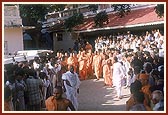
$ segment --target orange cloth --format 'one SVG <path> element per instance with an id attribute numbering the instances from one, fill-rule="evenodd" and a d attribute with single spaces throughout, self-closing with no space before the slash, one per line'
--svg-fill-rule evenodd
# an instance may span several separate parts
<path id="1" fill-rule="evenodd" d="M 70 66 L 73 66 L 74 68 L 74 72 L 76 72 L 76 67 L 75 58 L 73 57 L 69 57 L 67 60 L 68 70 L 70 70 Z"/>
<path id="2" fill-rule="evenodd" d="M 87 62 L 86 58 L 87 59 L 84 55 L 80 55 L 79 60 L 78 58 L 79 66 L 79 75 L 81 79 L 86 79 L 87 75 L 86 62 Z"/>
<path id="3" fill-rule="evenodd" d="M 150 89 L 150 84 L 146 85 L 141 87 L 143 88 L 141 89 L 144 94 L 150 95 L 150 92 L 149 87 Z"/>
<path id="4" fill-rule="evenodd" d="M 61 72 L 62 74 L 66 72 L 67 71 L 68 71 L 67 63 L 64 61 L 62 61 L 61 64 Z"/>
<path id="5" fill-rule="evenodd" d="M 140 74 L 139 77 L 139 79 L 149 79 L 149 75 L 145 74 Z"/>
<path id="6" fill-rule="evenodd" d="M 79 68 L 78 65 L 79 67 L 78 60 L 77 56 L 72 57 L 74 58 L 74 65 L 75 63 L 74 71 L 76 72 L 80 70 L 76 70 Z"/>
<path id="7" fill-rule="evenodd" d="M 86 44 L 85 49 L 86 51 L 91 50 L 92 50 L 92 45 L 90 44 Z"/>
<path id="8" fill-rule="evenodd" d="M 127 102 L 126 100 L 126 111 L 129 111 L 131 107 L 135 104 L 134 101 L 134 99 L 132 95 L 131 96 L 128 100 Z M 146 98 L 144 101 L 144 105 L 147 111 L 152 111 L 152 110 L 149 106 L 148 107 L 145 103 Z"/>
<path id="9" fill-rule="evenodd" d="M 70 101 L 64 98 L 60 99 L 59 101 L 54 98 L 56 97 L 52 96 L 50 97 L 45 101 L 46 109 L 49 111 L 67 111 L 67 109 L 70 103 Z"/>
<path id="10" fill-rule="evenodd" d="M 92 77 L 93 75 L 93 70 L 92 66 L 93 60 L 93 55 L 88 53 L 87 54 L 87 62 L 86 66 L 87 70 L 87 76 L 88 76 Z"/>
<path id="11" fill-rule="evenodd" d="M 58 110 L 57 104 L 56 100 L 54 96 L 49 97 L 45 102 L 46 108 L 48 111 L 54 111 Z"/>
<path id="12" fill-rule="evenodd" d="M 149 106 L 150 104 L 150 96 L 151 94 L 149 89 L 150 87 L 149 83 L 148 85 L 143 86 L 141 90 L 145 95 L 145 99 L 144 104 L 145 106 Z"/>
<path id="13" fill-rule="evenodd" d="M 99 55 L 95 55 L 93 58 L 93 66 L 95 74 L 98 80 L 101 76 L 102 68 L 102 57 Z"/>
<path id="14" fill-rule="evenodd" d="M 74 58 L 73 57 L 69 57 L 67 60 L 67 64 L 69 65 L 73 65 L 75 62 L 74 63 Z"/>
<path id="15" fill-rule="evenodd" d="M 8 101 L 4 101 L 4 111 L 13 111 L 11 109 Z"/>
<path id="16" fill-rule="evenodd" d="M 65 57 L 64 60 L 65 63 L 67 64 L 68 57 Z"/>
<path id="17" fill-rule="evenodd" d="M 104 83 L 107 85 L 112 86 L 112 77 L 111 79 L 112 75 L 111 68 L 109 65 L 105 64 L 103 67 L 103 71 Z"/>

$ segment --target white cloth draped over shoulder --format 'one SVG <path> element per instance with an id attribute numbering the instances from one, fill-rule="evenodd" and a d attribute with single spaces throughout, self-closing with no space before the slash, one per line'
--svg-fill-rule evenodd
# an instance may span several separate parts
<path id="1" fill-rule="evenodd" d="M 66 92 L 65 92 L 67 99 L 69 99 L 72 103 L 77 111 L 78 108 L 78 104 L 77 95 L 77 90 L 79 87 L 81 83 L 78 77 L 78 75 L 79 74 L 75 73 L 74 74 L 69 71 L 65 73 L 62 75 L 62 80 L 64 80 L 64 85 L 66 89 Z M 71 86 L 67 85 L 65 80 L 68 80 Z"/>

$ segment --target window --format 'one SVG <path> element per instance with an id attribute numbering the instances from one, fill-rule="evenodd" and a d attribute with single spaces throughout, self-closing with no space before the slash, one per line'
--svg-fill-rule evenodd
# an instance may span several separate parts
<path id="1" fill-rule="evenodd" d="M 56 35 L 57 41 L 63 41 L 63 39 L 62 36 L 63 38 L 62 34 L 58 33 Z"/>

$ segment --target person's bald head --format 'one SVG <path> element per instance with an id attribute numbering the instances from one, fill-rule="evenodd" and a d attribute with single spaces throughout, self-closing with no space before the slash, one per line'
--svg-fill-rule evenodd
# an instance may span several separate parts
<path id="1" fill-rule="evenodd" d="M 55 99 L 60 99 L 62 96 L 63 90 L 62 92 L 62 87 L 60 86 L 58 86 L 53 89 L 53 95 L 57 98 Z"/>

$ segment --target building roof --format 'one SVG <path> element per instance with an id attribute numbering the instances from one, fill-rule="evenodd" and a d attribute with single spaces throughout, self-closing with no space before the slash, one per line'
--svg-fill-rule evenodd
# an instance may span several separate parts
<path id="1" fill-rule="evenodd" d="M 109 23 L 105 25 L 101 28 L 99 28 L 95 27 L 94 20 L 93 18 L 89 18 L 85 20 L 84 24 L 79 25 L 74 28 L 75 31 L 82 32 L 86 32 L 100 30 L 111 29 L 126 28 L 130 27 L 141 26 L 157 24 L 163 24 L 164 22 L 164 18 L 159 18 L 155 12 L 155 11 L 154 7 L 146 7 L 146 8 L 131 10 L 131 12 L 127 15 L 126 15 L 122 18 L 120 18 L 117 14 L 113 13 L 108 14 L 109 18 Z"/>

